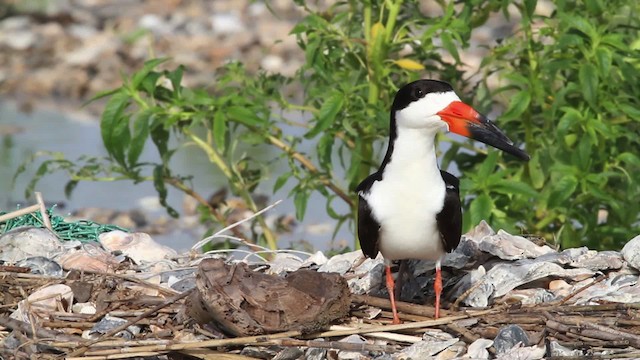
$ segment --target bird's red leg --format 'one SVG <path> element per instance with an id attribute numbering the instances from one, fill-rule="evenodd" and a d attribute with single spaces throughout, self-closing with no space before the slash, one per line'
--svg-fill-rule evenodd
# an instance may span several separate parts
<path id="1" fill-rule="evenodd" d="M 391 269 L 389 265 L 385 266 L 386 276 L 386 285 L 390 298 L 392 308 L 393 318 L 393 324 L 399 324 L 401 323 L 398 315 L 396 306 L 394 290 L 395 286 L 394 280 L 391 274 Z"/>
<path id="2" fill-rule="evenodd" d="M 436 298 L 435 305 L 435 319 L 438 319 L 440 314 L 440 299 L 442 290 L 442 286 L 441 267 L 440 261 L 439 259 L 436 263 L 436 275 L 434 285 L 434 289 Z"/>

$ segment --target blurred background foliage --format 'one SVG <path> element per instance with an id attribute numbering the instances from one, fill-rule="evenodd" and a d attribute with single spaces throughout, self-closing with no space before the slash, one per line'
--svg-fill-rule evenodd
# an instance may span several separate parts
<path id="1" fill-rule="evenodd" d="M 101 118 L 102 137 L 110 158 L 92 158 L 74 162 L 56 156 L 42 163 L 29 187 L 31 191 L 42 177 L 52 171 L 67 171 L 71 179 L 66 189 L 71 192 L 78 181 L 130 179 L 135 182 L 153 181 L 163 202 L 169 185 L 195 197 L 201 204 L 204 217 L 225 218 L 189 187 L 188 178 L 172 171 L 168 161 L 183 145 L 172 148 L 168 140 L 172 135 L 200 148 L 228 179 L 231 190 L 244 199 L 252 210 L 259 210 L 251 196 L 270 165 L 247 156 L 247 147 L 266 144 L 279 149 L 279 160 L 289 164 L 289 171 L 277 175 L 274 192 L 288 182 L 295 183 L 290 195 L 295 204 L 298 219 L 304 217 L 307 206 L 324 206 L 339 228 L 345 224 L 353 229 L 355 186 L 378 166 L 386 146 L 390 105 L 397 88 L 418 78 L 434 78 L 450 82 L 461 97 L 481 111 L 497 116 L 496 123 L 533 156 L 527 164 L 462 138 L 440 136 L 442 168 L 461 175 L 465 231 L 485 218 L 491 226 L 512 232 L 541 235 L 562 247 L 585 246 L 596 249 L 617 249 L 640 230 L 640 184 L 637 180 L 640 169 L 640 85 L 636 78 L 640 69 L 639 2 L 632 0 L 554 1 L 551 14 L 538 14 L 535 0 L 439 1 L 440 9 L 432 14 L 421 12 L 419 1 L 398 0 L 340 1 L 320 11 L 301 0 L 297 0 L 307 14 L 292 30 L 307 61 L 293 78 L 264 72 L 250 74 L 239 61 L 228 64 L 218 70 L 216 83 L 206 89 L 184 87 L 181 82 L 183 66 L 159 71 L 162 59 L 152 60 L 136 73 L 124 78 L 122 87 L 96 96 L 109 98 Z M 469 49 L 471 35 L 496 12 L 508 19 L 516 12 L 520 21 L 515 34 L 483 44 L 488 54 L 473 72 L 465 71 L 461 53 Z M 139 162 L 139 156 L 150 138 L 162 158 L 158 163 Z M 263 230 L 255 241 L 275 248 L 274 236 L 261 219 Z M 281 129 L 292 126 L 305 128 L 304 138 L 289 136 Z M 319 191 L 326 199 L 326 204 L 308 204 L 310 193 Z M 300 142 L 312 140 L 316 145 L 313 154 L 299 150 Z M 165 202 L 169 213 L 177 215 Z"/>

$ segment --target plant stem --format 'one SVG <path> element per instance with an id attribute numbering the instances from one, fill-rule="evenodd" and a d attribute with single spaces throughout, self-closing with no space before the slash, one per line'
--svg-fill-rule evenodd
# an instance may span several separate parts
<path id="1" fill-rule="evenodd" d="M 312 174 L 318 174 L 319 170 L 308 158 L 292 149 L 289 145 L 272 135 L 268 135 L 267 138 L 270 143 L 283 151 L 296 160 L 306 169 Z M 353 209 L 354 203 L 350 196 L 342 189 L 337 185 L 326 178 L 324 177 L 319 179 L 321 183 L 329 188 Z"/>
<path id="2" fill-rule="evenodd" d="M 214 163 L 223 173 L 228 179 L 238 179 L 237 185 L 235 187 L 237 192 L 253 213 L 258 211 L 257 207 L 250 193 L 247 189 L 245 182 L 241 176 L 237 176 L 224 160 L 218 151 L 211 145 L 211 139 L 207 139 L 210 141 L 205 141 L 188 130 L 184 130 L 184 133 L 199 147 L 206 153 L 210 161 Z M 273 249 L 277 249 L 277 241 L 275 235 L 267 225 L 263 217 L 261 216 L 257 218 L 262 228 L 265 239 L 269 248 Z"/>

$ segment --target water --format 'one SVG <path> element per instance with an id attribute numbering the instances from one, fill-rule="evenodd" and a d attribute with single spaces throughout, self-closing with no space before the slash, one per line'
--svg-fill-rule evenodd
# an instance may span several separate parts
<path id="1" fill-rule="evenodd" d="M 29 166 L 27 172 L 18 177 L 16 184 L 12 187 L 12 179 L 18 166 L 37 151 L 58 151 L 63 153 L 67 159 L 73 161 L 83 155 L 96 156 L 107 156 L 101 141 L 98 120 L 89 116 L 71 112 L 63 113 L 54 109 L 39 108 L 28 114 L 19 111 L 14 103 L 0 101 L 0 211 L 10 211 L 15 209 L 15 203 L 24 201 L 24 190 L 35 173 L 37 166 Z M 46 202 L 65 202 L 66 208 L 57 211 L 61 216 L 83 207 L 96 207 L 123 210 L 138 208 L 143 199 L 157 196 L 151 182 L 136 184 L 130 181 L 100 182 L 80 182 L 69 199 L 65 198 L 64 187 L 69 177 L 60 171 L 42 178 L 35 190 L 42 192 Z M 325 212 L 325 198 L 315 193 L 310 199 L 305 220 L 295 228 L 294 233 L 281 237 L 279 245 L 285 247 L 303 239 L 319 250 L 328 250 L 335 242 L 353 246 L 354 236 L 345 225 L 333 241 L 331 234 L 334 222 Z M 226 180 L 199 149 L 193 146 L 181 149 L 174 157 L 172 165 L 176 174 L 193 175 L 193 189 L 205 197 L 226 185 Z M 258 193 L 268 194 L 273 202 L 278 199 L 284 200 L 276 209 L 277 213 L 290 214 L 296 212 L 293 203 L 287 196 L 293 185 L 293 180 L 275 194 L 271 194 L 276 177 L 286 170 L 286 165 L 281 162 L 276 167 L 270 168 L 266 178 L 258 188 Z M 154 237 L 160 242 L 180 250 L 188 248 L 200 238 L 196 236 L 182 236 Z M 170 188 L 168 202 L 176 209 L 181 210 L 183 194 Z M 266 147 L 251 155 L 265 161 L 275 158 L 277 154 L 275 149 Z M 148 161 L 158 161 L 155 147 L 146 146 L 141 158 Z M 289 134 L 296 135 L 303 130 L 293 128 L 284 130 Z M 318 225 L 326 231 L 317 232 Z M 338 210 L 346 211 L 346 207 Z"/>

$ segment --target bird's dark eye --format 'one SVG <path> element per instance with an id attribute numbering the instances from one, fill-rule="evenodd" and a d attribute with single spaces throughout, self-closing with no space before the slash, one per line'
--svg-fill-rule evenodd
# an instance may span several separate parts
<path id="1" fill-rule="evenodd" d="M 414 94 L 416 98 L 420 98 L 424 96 L 424 93 L 422 89 L 420 88 L 416 88 L 414 92 Z"/>

